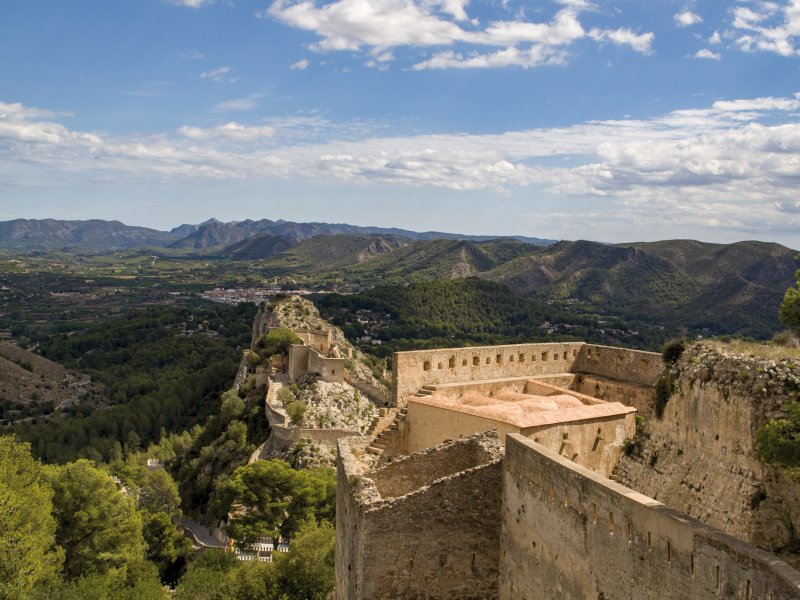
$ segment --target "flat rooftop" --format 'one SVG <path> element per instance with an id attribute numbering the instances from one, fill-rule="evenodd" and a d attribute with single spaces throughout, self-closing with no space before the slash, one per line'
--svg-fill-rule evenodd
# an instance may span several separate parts
<path id="1" fill-rule="evenodd" d="M 634 408 L 626 406 L 618 402 L 604 402 L 594 399 L 590 404 L 588 397 L 565 390 L 554 395 L 540 395 L 521 392 L 513 387 L 508 387 L 490 395 L 468 390 L 459 396 L 455 396 L 435 393 L 429 396 L 415 396 L 408 399 L 409 403 L 420 404 L 476 416 L 495 421 L 509 424 L 522 429 L 608 417 L 620 416 L 635 412 Z"/>

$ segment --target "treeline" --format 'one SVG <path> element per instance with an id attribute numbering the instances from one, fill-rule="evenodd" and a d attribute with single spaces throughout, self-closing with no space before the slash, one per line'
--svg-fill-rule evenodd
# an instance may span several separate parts
<path id="1" fill-rule="evenodd" d="M 135 310 L 122 317 L 110 318 L 71 335 L 64 334 L 38 340 L 42 356 L 88 374 L 105 385 L 104 397 L 72 406 L 67 413 L 56 412 L 47 422 L 15 426 L 18 437 L 31 443 L 34 455 L 49 463 L 62 463 L 84 457 L 100 462 L 109 462 L 121 458 L 124 450 L 135 450 L 159 439 L 164 431 L 179 431 L 204 421 L 217 405 L 219 394 L 230 385 L 239 364 L 241 348 L 248 346 L 255 305 L 243 303 L 237 307 L 215 306 L 198 309 L 163 307 Z"/>
<path id="2" fill-rule="evenodd" d="M 221 509 L 226 513 L 235 502 L 240 516 L 228 526 L 245 543 L 272 534 L 290 538 L 289 553 L 276 553 L 274 563 L 240 563 L 232 554 L 213 549 L 192 557 L 192 545 L 175 523 L 181 514 L 177 487 L 165 469 L 148 470 L 144 453 L 133 453 L 124 460 L 100 467 L 85 459 L 60 465 L 44 465 L 31 456 L 29 445 L 16 442 L 11 436 L 0 436 L 0 563 L 0 598 L 11 600 L 165 600 L 172 597 L 182 600 L 285 600 L 289 598 L 326 599 L 334 588 L 334 545 L 335 475 L 332 469 L 297 471 L 281 461 L 262 461 L 238 468 L 231 478 L 221 481 Z M 178 584 L 174 592 L 163 586 Z"/>
<path id="3" fill-rule="evenodd" d="M 381 346 L 371 346 L 370 351 L 384 357 L 396 350 L 545 341 L 579 340 L 636 347 L 659 347 L 667 335 L 662 331 L 650 331 L 604 315 L 582 315 L 515 293 L 506 286 L 476 278 L 466 278 L 377 287 L 354 295 L 331 294 L 314 298 L 322 316 L 342 328 L 348 339 L 355 340 L 366 333 L 381 342 Z M 358 322 L 358 310 L 371 311 L 371 315 L 361 315 L 367 324 Z"/>

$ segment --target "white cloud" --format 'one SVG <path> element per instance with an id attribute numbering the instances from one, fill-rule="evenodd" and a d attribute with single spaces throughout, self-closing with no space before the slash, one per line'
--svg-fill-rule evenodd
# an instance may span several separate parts
<path id="1" fill-rule="evenodd" d="M 452 134 L 404 136 L 381 136 L 364 123 L 329 123 L 316 114 L 256 123 L 227 122 L 211 127 L 183 126 L 174 134 L 123 136 L 76 131 L 65 126 L 57 113 L 17 104 L 0 104 L 0 178 L 18 186 L 26 183 L 18 173 L 38 169 L 40 180 L 57 179 L 65 174 L 80 174 L 83 179 L 170 181 L 207 179 L 337 181 L 349 184 L 402 185 L 459 190 L 489 190 L 500 192 L 514 188 L 542 189 L 567 201 L 571 198 L 595 198 L 614 203 L 636 217 L 668 224 L 673 220 L 710 225 L 723 214 L 727 220 L 753 227 L 800 227 L 796 188 L 800 164 L 800 95 L 793 96 L 719 100 L 708 106 L 674 111 L 655 118 L 594 121 L 557 128 L 543 128 L 484 135 Z"/>
<path id="2" fill-rule="evenodd" d="M 231 71 L 231 67 L 226 66 L 221 67 L 206 71 L 200 73 L 199 77 L 202 79 L 208 79 L 215 82 L 221 82 L 225 81 L 225 76 Z"/>
<path id="3" fill-rule="evenodd" d="M 187 7 L 192 8 L 199 8 L 205 5 L 210 4 L 214 2 L 214 0 L 167 0 L 172 4 L 179 6 Z"/>
<path id="4" fill-rule="evenodd" d="M 650 53 L 652 43 L 654 39 L 654 34 L 650 33 L 638 34 L 626 28 L 622 28 L 615 30 L 604 30 L 592 29 L 589 33 L 589 37 L 597 41 L 609 41 L 617 45 L 628 45 L 635 51 L 646 54 Z"/>
<path id="5" fill-rule="evenodd" d="M 317 0 L 275 0 L 260 16 L 269 16 L 291 26 L 315 33 L 320 39 L 310 46 L 315 51 L 361 51 L 369 54 L 365 65 L 381 67 L 390 61 L 377 58 L 383 53 L 399 47 L 440 48 L 413 65 L 413 69 L 446 68 L 479 68 L 509 66 L 533 67 L 545 64 L 561 64 L 569 54 L 568 48 L 579 40 L 586 39 L 629 46 L 637 52 L 649 53 L 654 37 L 652 33 L 636 33 L 627 28 L 613 29 L 594 28 L 586 32 L 579 19 L 582 11 L 594 9 L 586 0 L 557 0 L 562 6 L 549 21 L 533 22 L 519 16 L 513 20 L 490 21 L 485 27 L 467 14 L 468 0 L 335 0 L 318 4 Z M 456 44 L 475 47 L 470 50 L 451 49 Z M 489 46 L 497 50 L 478 49 Z"/>
<path id="6" fill-rule="evenodd" d="M 205 129 L 196 127 L 184 126 L 178 129 L 178 133 L 185 137 L 197 140 L 214 139 L 226 139 L 240 141 L 253 141 L 265 138 L 269 138 L 273 137 L 275 133 L 275 129 L 270 126 L 247 126 L 234 122 L 230 122 L 211 129 Z"/>
<path id="7" fill-rule="evenodd" d="M 800 35 L 800 0 L 787 0 L 783 5 L 776 2 L 757 2 L 750 6 L 737 6 L 732 10 L 733 18 L 732 26 L 737 30 L 735 40 L 737 44 L 742 50 L 771 52 L 784 56 L 796 56 L 800 53 L 795 44 Z"/>
<path id="8" fill-rule="evenodd" d="M 416 70 L 456 68 L 485 68 L 515 66 L 526 68 L 536 67 L 546 65 L 563 64 L 566 59 L 566 53 L 546 46 L 538 45 L 525 50 L 521 50 L 511 47 L 488 54 L 473 53 L 467 56 L 449 51 L 435 54 L 428 60 L 415 64 L 412 68 Z"/>
<path id="9" fill-rule="evenodd" d="M 293 70 L 303 70 L 307 69 L 310 64 L 309 60 L 306 59 L 302 59 L 292 64 L 288 67 Z"/>
<path id="10" fill-rule="evenodd" d="M 258 107 L 260 98 L 263 97 L 263 94 L 251 94 L 251 95 L 241 98 L 234 99 L 221 102 L 214 105 L 214 110 L 223 112 L 240 111 L 249 111 L 254 110 Z"/>
<path id="11" fill-rule="evenodd" d="M 700 49 L 694 54 L 694 58 L 701 59 L 709 59 L 718 61 L 721 60 L 721 55 L 712 51 L 708 49 Z"/>
<path id="12" fill-rule="evenodd" d="M 708 42 L 711 44 L 720 44 L 722 40 L 719 31 L 715 30 L 713 34 L 708 38 Z"/>
<path id="13" fill-rule="evenodd" d="M 700 23 L 703 21 L 702 17 L 693 12 L 689 10 L 685 10 L 681 12 L 674 15 L 674 19 L 676 23 L 679 27 L 686 27 Z"/>

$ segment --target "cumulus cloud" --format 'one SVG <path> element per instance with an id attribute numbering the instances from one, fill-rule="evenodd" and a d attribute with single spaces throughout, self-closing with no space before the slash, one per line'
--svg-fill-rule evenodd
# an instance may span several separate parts
<path id="1" fill-rule="evenodd" d="M 309 60 L 306 59 L 302 59 L 292 64 L 288 67 L 293 70 L 303 70 L 307 69 L 310 64 Z"/>
<path id="2" fill-rule="evenodd" d="M 597 41 L 606 41 L 611 42 L 617 45 L 628 45 L 635 51 L 647 54 L 651 51 L 651 46 L 654 39 L 654 34 L 650 33 L 638 34 L 627 28 L 621 28 L 614 30 L 606 30 L 592 29 L 589 33 L 589 37 Z"/>
<path id="3" fill-rule="evenodd" d="M 648 32 L 638 33 L 626 28 L 613 29 L 593 28 L 587 31 L 580 22 L 581 12 L 595 8 L 586 0 L 559 0 L 560 7 L 550 20 L 536 22 L 522 19 L 489 21 L 485 26 L 467 14 L 468 0 L 333 0 L 324 4 L 313 0 L 275 0 L 261 16 L 274 18 L 288 25 L 314 33 L 319 39 L 309 47 L 320 52 L 339 51 L 368 52 L 367 66 L 380 66 L 390 61 L 375 59 L 382 53 L 401 47 L 436 48 L 432 53 L 415 64 L 413 69 L 452 68 L 479 68 L 512 66 L 533 67 L 546 64 L 561 64 L 569 55 L 569 49 L 576 41 L 584 39 L 630 46 L 634 51 L 649 53 L 654 35 Z M 453 50 L 454 45 L 464 45 L 467 49 Z"/>
<path id="4" fill-rule="evenodd" d="M 80 173 L 87 178 L 154 180 L 208 179 L 339 181 L 350 184 L 401 185 L 458 190 L 490 190 L 498 192 L 529 187 L 564 198 L 594 198 L 624 206 L 627 213 L 657 219 L 710 224 L 722 214 L 737 224 L 800 228 L 800 213 L 796 193 L 800 161 L 800 95 L 719 100 L 706 106 L 673 111 L 654 118 L 593 121 L 556 128 L 544 128 L 479 135 L 457 134 L 382 136 L 360 123 L 329 123 L 315 114 L 255 123 L 230 121 L 206 128 L 188 124 L 171 134 L 121 136 L 70 130 L 57 113 L 14 103 L 0 103 L 0 176 L 14 184 L 25 184 L 15 178 L 22 169 L 39 168 L 42 180 L 63 173 Z"/>
<path id="5" fill-rule="evenodd" d="M 701 49 L 696 52 L 692 57 L 699 59 L 709 59 L 718 61 L 721 60 L 721 55 L 712 51 L 708 49 Z"/>
<path id="6" fill-rule="evenodd" d="M 797 56 L 800 52 L 796 47 L 797 40 L 800 35 L 800 0 L 787 0 L 782 4 L 775 2 L 758 2 L 751 5 L 741 5 L 734 8 L 732 25 L 735 30 L 735 42 L 742 50 L 771 52 L 784 56 Z"/>
<path id="7" fill-rule="evenodd" d="M 693 12 L 689 10 L 685 10 L 681 12 L 674 15 L 674 19 L 676 23 L 679 27 L 686 27 L 694 25 L 702 22 L 704 20 L 700 16 Z"/>

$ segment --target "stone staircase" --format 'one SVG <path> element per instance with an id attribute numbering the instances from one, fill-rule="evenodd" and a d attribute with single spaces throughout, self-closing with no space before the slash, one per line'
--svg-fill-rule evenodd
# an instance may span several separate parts
<path id="1" fill-rule="evenodd" d="M 381 430 L 379 434 L 375 436 L 371 444 L 367 447 L 366 452 L 373 455 L 384 458 L 389 458 L 401 452 L 403 448 L 399 448 L 403 430 L 405 429 L 407 418 L 407 408 L 399 409 L 390 409 L 395 411 L 393 417 L 388 425 Z"/>
<path id="2" fill-rule="evenodd" d="M 419 397 L 432 396 L 436 391 L 435 386 L 425 385 L 416 392 L 415 396 Z"/>

